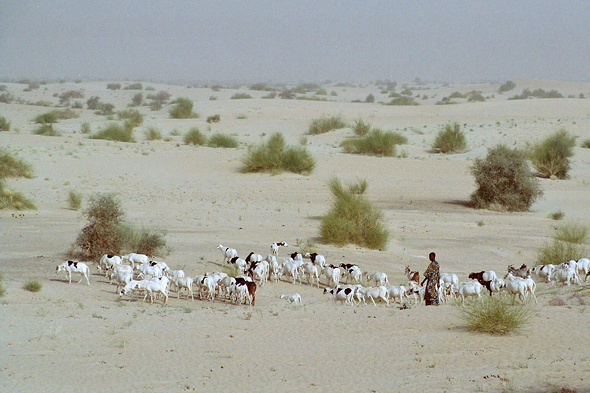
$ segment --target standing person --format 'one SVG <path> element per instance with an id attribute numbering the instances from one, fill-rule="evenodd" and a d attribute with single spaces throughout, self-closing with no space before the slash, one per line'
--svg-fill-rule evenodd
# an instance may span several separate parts
<path id="1" fill-rule="evenodd" d="M 438 291 L 439 279 L 440 281 L 439 263 L 435 260 L 436 254 L 432 251 L 429 255 L 430 263 L 427 269 L 424 274 L 424 279 L 420 285 L 424 285 L 424 282 L 427 281 L 427 285 L 425 291 L 425 301 L 426 305 L 439 305 Z"/>

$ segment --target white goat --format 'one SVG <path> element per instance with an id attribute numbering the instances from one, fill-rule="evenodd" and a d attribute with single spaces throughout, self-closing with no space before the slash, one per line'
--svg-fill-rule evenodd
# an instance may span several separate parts
<path id="1" fill-rule="evenodd" d="M 270 247 L 271 253 L 273 255 L 276 257 L 278 257 L 278 252 L 280 247 L 288 247 L 288 244 L 285 242 L 273 242 Z"/>
<path id="2" fill-rule="evenodd" d="M 161 267 L 157 265 L 153 265 L 150 263 L 148 264 L 144 264 L 136 266 L 139 272 L 140 272 L 146 275 L 150 275 L 156 277 L 162 277 L 163 275 L 163 271 Z"/>
<path id="3" fill-rule="evenodd" d="M 61 264 L 56 267 L 56 275 L 61 271 L 65 271 L 67 277 L 69 281 L 69 284 L 71 284 L 72 273 L 80 273 L 82 276 L 78 283 L 78 284 L 85 278 L 87 282 L 87 285 L 90 285 L 89 280 L 89 275 L 90 271 L 88 265 L 82 262 L 67 261 Z"/>
<path id="4" fill-rule="evenodd" d="M 114 255 L 104 254 L 101 258 L 97 267 L 98 271 L 103 274 L 107 275 L 107 271 L 114 266 L 122 263 L 122 258 L 119 256 Z"/>
<path id="5" fill-rule="evenodd" d="M 149 263 L 149 258 L 148 256 L 144 254 L 131 253 L 126 255 L 122 256 L 122 261 L 128 261 L 134 269 L 136 264 L 145 264 Z"/>
<path id="6" fill-rule="evenodd" d="M 320 254 L 314 253 L 306 253 L 304 258 L 310 258 L 313 264 L 317 266 L 321 269 L 323 269 L 326 264 L 326 260 L 324 256 Z"/>
<path id="7" fill-rule="evenodd" d="M 119 288 L 128 284 L 133 278 L 133 273 L 125 272 L 118 272 L 114 274 L 114 279 L 117 284 L 116 289 L 116 293 L 119 293 Z"/>
<path id="8" fill-rule="evenodd" d="M 328 287 L 324 289 L 324 294 L 328 293 L 332 294 L 335 301 L 340 301 L 352 306 L 353 304 L 352 299 L 356 289 L 349 287 L 338 287 L 333 289 Z"/>
<path id="9" fill-rule="evenodd" d="M 576 268 L 570 267 L 572 268 L 556 268 L 551 276 L 551 279 L 568 286 L 571 284 L 575 283 L 580 280 L 577 275 Z"/>
<path id="10" fill-rule="evenodd" d="M 302 301 L 301 297 L 299 293 L 295 293 L 293 294 L 287 295 L 283 294 L 279 297 L 282 299 L 286 299 L 289 304 L 294 303 L 295 305 L 300 304 L 298 305 L 302 305 Z"/>
<path id="11" fill-rule="evenodd" d="M 389 294 L 388 290 L 385 286 L 367 287 L 363 287 L 359 285 L 357 288 L 358 293 L 363 294 L 363 302 L 366 304 L 364 297 L 368 297 L 373 303 L 376 308 L 375 299 L 381 299 L 389 305 Z"/>
<path id="12" fill-rule="evenodd" d="M 327 279 L 327 286 L 330 287 L 334 287 L 338 286 L 341 278 L 342 272 L 343 271 L 339 268 L 329 265 L 330 266 L 325 266 L 322 272 L 326 277 Z"/>
<path id="13" fill-rule="evenodd" d="M 538 304 L 537 299 L 535 295 L 536 283 L 529 277 L 525 278 L 515 277 L 509 272 L 507 276 L 508 280 L 505 286 L 506 290 L 512 294 L 514 303 L 517 293 L 522 301 L 526 296 L 529 292 L 531 296 L 534 299 L 536 304 Z"/>
<path id="14" fill-rule="evenodd" d="M 298 273 L 298 263 L 296 262 L 291 258 L 287 258 L 283 260 L 283 262 L 281 272 L 281 276 L 286 275 L 291 276 L 294 285 L 298 277 L 301 285 L 301 279 Z"/>
<path id="15" fill-rule="evenodd" d="M 406 288 L 402 285 L 398 286 L 391 286 L 387 289 L 388 291 L 388 298 L 393 299 L 394 303 L 398 298 L 400 304 L 402 303 L 404 298 L 406 298 L 406 292 L 407 292 Z"/>
<path id="16" fill-rule="evenodd" d="M 172 277 L 171 282 L 175 284 L 177 291 L 178 298 L 180 298 L 180 294 L 182 289 L 186 289 L 187 293 L 187 299 L 190 294 L 192 300 L 194 300 L 194 296 L 192 287 L 193 283 L 193 278 L 189 277 Z"/>
<path id="17" fill-rule="evenodd" d="M 475 281 L 473 282 L 469 282 L 463 283 L 459 288 L 458 293 L 462 300 L 462 303 L 464 303 L 466 297 L 474 297 L 481 298 L 481 292 L 484 287 L 479 282 Z"/>
<path id="18" fill-rule="evenodd" d="M 217 248 L 220 249 L 224 256 L 223 263 L 229 262 L 229 260 L 238 256 L 238 255 L 236 250 L 231 248 L 225 247 L 221 244 L 219 244 Z"/>
<path id="19" fill-rule="evenodd" d="M 305 276 L 308 276 L 308 281 L 309 285 L 313 285 L 314 278 L 319 289 L 319 275 L 317 267 L 312 263 L 310 262 L 305 262 L 302 266 L 301 268 L 302 272 L 301 274 L 305 280 Z"/>
<path id="20" fill-rule="evenodd" d="M 577 262 L 577 269 L 578 275 L 582 275 L 583 273 L 585 276 L 585 280 L 586 282 L 590 273 L 590 259 L 586 258 L 580 258 Z"/>
<path id="21" fill-rule="evenodd" d="M 542 265 L 533 267 L 530 271 L 532 275 L 536 276 L 539 280 L 544 279 L 548 284 L 550 281 L 552 276 L 554 271 L 555 271 L 555 265 L 551 264 L 546 264 L 548 265 Z"/>
<path id="22" fill-rule="evenodd" d="M 374 282 L 376 286 L 380 286 L 389 285 L 387 274 L 382 272 L 375 272 L 372 274 L 367 275 L 367 279 L 368 283 Z"/>

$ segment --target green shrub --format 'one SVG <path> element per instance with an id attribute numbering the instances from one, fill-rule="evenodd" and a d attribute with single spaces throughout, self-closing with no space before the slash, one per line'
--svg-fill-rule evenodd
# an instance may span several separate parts
<path id="1" fill-rule="evenodd" d="M 0 131 L 9 131 L 11 126 L 11 122 L 6 119 L 5 117 L 1 116 L 0 117 Z"/>
<path id="2" fill-rule="evenodd" d="M 193 110 L 193 103 L 190 99 L 186 98 L 178 98 L 174 103 L 174 105 L 169 111 L 171 117 L 177 119 L 182 119 L 197 118 L 198 116 Z"/>
<path id="3" fill-rule="evenodd" d="M 242 160 L 243 164 L 242 171 L 247 173 L 250 172 L 264 172 L 279 173 L 285 171 L 302 174 L 308 174 L 312 172 L 315 166 L 315 160 L 304 146 L 287 146 L 283 136 L 279 133 L 274 133 L 267 142 L 253 147 L 249 148 L 248 152 Z"/>
<path id="4" fill-rule="evenodd" d="M 461 317 L 464 321 L 468 330 L 483 333 L 495 335 L 505 335 L 514 332 L 520 332 L 534 314 L 530 305 L 525 303 L 513 304 L 508 300 L 507 296 L 485 296 L 481 299 L 462 306 L 457 306 Z"/>
<path id="5" fill-rule="evenodd" d="M 459 152 L 467 148 L 467 144 L 464 132 L 460 130 L 460 126 L 456 121 L 452 124 L 445 125 L 444 129 L 439 132 L 436 137 L 432 145 L 432 148 L 442 153 L 454 153 Z"/>
<path id="6" fill-rule="evenodd" d="M 37 115 L 33 120 L 35 123 L 40 124 L 51 124 L 56 123 L 58 122 L 58 118 L 56 113 L 54 112 L 56 111 L 50 111 L 52 112 L 48 112 L 41 114 Z"/>
<path id="7" fill-rule="evenodd" d="M 90 139 L 100 139 L 116 141 L 125 142 L 135 142 L 132 133 L 132 129 L 125 128 L 123 125 L 117 123 L 111 122 L 104 128 L 89 136 Z"/>
<path id="8" fill-rule="evenodd" d="M 0 150 L 0 179 L 12 177 L 24 177 L 30 179 L 34 177 L 34 172 L 32 166 L 24 161 L 16 158 L 13 155 L 6 151 Z"/>
<path id="9" fill-rule="evenodd" d="M 368 103 L 374 103 L 375 101 L 375 96 L 373 94 L 369 94 L 365 99 L 365 102 Z"/>
<path id="10" fill-rule="evenodd" d="M 354 124 L 352 127 L 353 132 L 359 137 L 362 137 L 368 134 L 372 127 L 370 123 L 366 123 L 361 119 L 357 119 L 359 120 L 355 120 Z"/>
<path id="11" fill-rule="evenodd" d="M 144 132 L 146 139 L 151 141 L 156 140 L 161 140 L 162 136 L 160 131 L 157 127 L 153 126 L 149 126 Z"/>
<path id="12" fill-rule="evenodd" d="M 205 145 L 207 143 L 207 139 L 205 135 L 196 127 L 193 127 L 185 134 L 183 139 L 185 144 L 201 145 Z"/>
<path id="13" fill-rule="evenodd" d="M 66 119 L 79 118 L 80 114 L 77 112 L 69 108 L 66 108 L 62 110 L 53 110 L 51 113 L 55 114 L 56 118 L 59 119 Z"/>
<path id="14" fill-rule="evenodd" d="M 368 187 L 366 180 L 345 187 L 335 176 L 327 183 L 335 199 L 329 212 L 322 218 L 320 226 L 320 238 L 323 243 L 341 246 L 352 244 L 372 249 L 385 250 L 387 245 L 389 234 L 383 221 L 383 213 L 372 205 L 363 195 Z"/>
<path id="15" fill-rule="evenodd" d="M 210 137 L 208 142 L 208 146 L 218 148 L 218 147 L 225 148 L 236 148 L 239 146 L 239 142 L 235 137 L 227 135 L 216 133 Z"/>
<path id="16" fill-rule="evenodd" d="M 396 145 L 407 143 L 407 139 L 401 134 L 389 131 L 390 132 L 385 132 L 379 129 L 373 129 L 369 134 L 364 137 L 348 139 L 343 142 L 341 146 L 346 153 L 370 155 L 392 157 L 396 155 Z"/>
<path id="17" fill-rule="evenodd" d="M 133 83 L 128 85 L 123 88 L 125 90 L 142 90 L 143 88 L 142 84 L 140 83 Z"/>
<path id="18" fill-rule="evenodd" d="M 559 210 L 551 213 L 550 212 L 549 218 L 553 219 L 554 220 L 562 220 L 565 215 L 565 213 L 563 211 Z"/>
<path id="19" fill-rule="evenodd" d="M 536 143 L 532 148 L 529 156 L 534 167 L 542 176 L 547 177 L 555 176 L 560 179 L 564 179 L 568 177 L 568 172 L 570 169 L 570 162 L 569 158 L 573 156 L 573 148 L 575 145 L 575 137 L 570 135 L 566 130 L 561 129 L 540 142 Z"/>
<path id="20" fill-rule="evenodd" d="M 14 100 L 14 96 L 8 92 L 4 92 L 0 94 L 0 103 L 10 103 Z"/>
<path id="21" fill-rule="evenodd" d="M 2 280 L 3 282 L 3 277 L 0 273 L 0 297 L 2 297 L 6 294 L 6 290 L 5 289 Z"/>
<path id="22" fill-rule="evenodd" d="M 143 103 L 143 94 L 141 93 L 136 93 L 132 98 L 131 106 L 141 106 Z"/>
<path id="23" fill-rule="evenodd" d="M 467 97 L 468 101 L 469 102 L 483 102 L 485 101 L 485 97 L 483 95 L 480 91 L 475 91 L 469 92 Z"/>
<path id="24" fill-rule="evenodd" d="M 206 122 L 209 123 L 216 123 L 220 121 L 220 116 L 219 114 L 215 114 L 217 115 L 208 116 Z"/>
<path id="25" fill-rule="evenodd" d="M 92 97 L 88 99 L 86 103 L 89 110 L 101 110 L 104 104 L 100 101 L 100 98 L 96 96 L 92 96 Z"/>
<path id="26" fill-rule="evenodd" d="M 47 136 L 59 136 L 62 134 L 53 128 L 53 124 L 49 123 L 47 124 L 43 124 L 39 125 L 36 129 L 33 130 L 33 134 Z"/>
<path id="27" fill-rule="evenodd" d="M 489 149 L 485 159 L 476 159 L 470 171 L 475 178 L 477 189 L 470 197 L 474 208 L 481 208 L 500 207 L 509 211 L 527 211 L 535 201 L 543 195 L 538 180 L 532 176 L 525 154 L 517 150 L 512 150 L 502 144 Z"/>
<path id="28" fill-rule="evenodd" d="M 559 240 L 554 238 L 554 239 L 547 241 L 540 246 L 537 251 L 537 259 L 536 261 L 538 265 L 543 265 L 550 264 L 557 265 L 572 260 L 577 260 L 584 257 L 587 257 L 587 247 L 583 244 L 573 243 Z"/>
<path id="29" fill-rule="evenodd" d="M 81 206 L 83 197 L 82 198 L 82 194 L 73 190 L 70 190 L 68 194 L 68 201 L 69 207 L 73 210 L 79 210 Z"/>
<path id="30" fill-rule="evenodd" d="M 112 115 L 116 112 L 114 112 L 115 107 L 113 104 L 109 103 L 104 103 L 99 110 L 94 113 L 96 114 L 106 116 Z"/>
<path id="31" fill-rule="evenodd" d="M 138 110 L 134 109 L 127 109 L 129 110 L 125 110 L 117 112 L 118 118 L 121 120 L 126 120 L 132 128 L 134 128 L 139 126 L 143 124 L 144 118 L 144 117 Z"/>
<path id="32" fill-rule="evenodd" d="M 121 225 L 119 230 L 122 237 L 125 249 L 129 252 L 144 254 L 150 256 L 157 255 L 161 255 L 165 252 L 166 242 L 164 238 L 166 233 L 165 231 L 149 229 L 144 227 L 139 228 L 126 224 L 128 225 Z"/>
<path id="33" fill-rule="evenodd" d="M 34 281 L 30 281 L 26 282 L 23 286 L 23 289 L 28 291 L 31 292 L 38 292 L 42 289 L 42 285 L 39 281 L 33 280 Z"/>
<path id="34" fill-rule="evenodd" d="M 16 192 L 17 193 L 13 192 L 5 187 L 4 182 L 0 179 L 0 210 L 8 209 L 21 210 L 36 210 L 34 203 L 20 193 Z"/>
<path id="35" fill-rule="evenodd" d="M 89 123 L 87 122 L 83 122 L 85 123 L 82 123 L 80 131 L 83 134 L 87 134 L 91 132 L 91 128 Z"/>
<path id="36" fill-rule="evenodd" d="M 119 83 L 108 83 L 107 85 L 107 89 L 113 90 L 117 90 L 121 89 L 121 84 Z"/>
<path id="37" fill-rule="evenodd" d="M 61 105 L 68 105 L 70 100 L 72 99 L 81 98 L 79 99 L 84 98 L 84 93 L 80 90 L 69 90 L 69 91 L 61 93 L 58 97 L 60 106 Z"/>
<path id="38" fill-rule="evenodd" d="M 452 93 L 448 96 L 449 99 L 458 98 L 466 98 L 466 95 L 457 91 Z"/>
<path id="39" fill-rule="evenodd" d="M 581 142 L 581 147 L 584 148 L 589 148 L 590 150 L 590 139 L 587 139 Z"/>
<path id="40" fill-rule="evenodd" d="M 325 115 L 317 119 L 312 120 L 309 126 L 308 134 L 315 135 L 325 133 L 330 131 L 347 127 L 347 124 L 343 120 L 341 116 L 327 116 Z"/>
<path id="41" fill-rule="evenodd" d="M 230 99 L 251 99 L 252 97 L 252 96 L 246 93 L 236 93 L 230 97 L 232 98 Z"/>
<path id="42" fill-rule="evenodd" d="M 393 100 L 386 104 L 386 105 L 399 106 L 416 106 L 420 104 L 411 97 L 405 96 L 401 96 L 399 97 L 393 99 Z"/>
<path id="43" fill-rule="evenodd" d="M 559 226 L 558 227 L 553 237 L 556 240 L 570 243 L 579 244 L 587 243 L 589 231 L 589 227 L 585 225 L 574 222 L 566 222 Z"/>
<path id="44" fill-rule="evenodd" d="M 517 86 L 516 85 L 513 81 L 508 81 L 506 82 L 500 86 L 498 92 L 500 93 L 512 90 L 513 89 Z"/>

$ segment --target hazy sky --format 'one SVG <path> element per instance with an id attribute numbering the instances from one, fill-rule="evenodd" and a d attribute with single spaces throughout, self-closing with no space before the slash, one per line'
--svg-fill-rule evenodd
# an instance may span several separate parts
<path id="1" fill-rule="evenodd" d="M 365 82 L 380 79 L 407 81 L 418 77 L 424 80 L 455 81 L 500 80 L 527 78 L 570 80 L 590 80 L 590 1 L 519 1 L 469 0 L 463 1 L 369 0 L 347 1 L 250 0 L 234 1 L 216 0 L 172 1 L 0 0 L 0 77 L 176 80 L 200 81 L 291 82 L 350 81 Z"/>

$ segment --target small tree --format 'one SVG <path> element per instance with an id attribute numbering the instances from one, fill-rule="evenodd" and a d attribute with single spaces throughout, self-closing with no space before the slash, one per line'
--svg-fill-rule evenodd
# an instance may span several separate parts
<path id="1" fill-rule="evenodd" d="M 132 106 L 141 106 L 143 102 L 143 94 L 141 93 L 136 93 L 132 98 Z"/>
<path id="2" fill-rule="evenodd" d="M 470 171 L 475 178 L 477 189 L 471 196 L 472 205 L 476 208 L 488 208 L 495 205 L 511 211 L 527 211 L 535 201 L 543 195 L 538 182 L 532 175 L 524 153 L 517 150 L 513 150 L 503 145 L 499 145 L 489 149 L 485 159 L 476 159 Z"/>
<path id="3" fill-rule="evenodd" d="M 568 177 L 568 172 L 570 169 L 570 162 L 569 158 L 574 155 L 573 150 L 575 143 L 575 137 L 570 135 L 565 129 L 561 129 L 544 140 L 534 145 L 530 153 L 530 158 L 532 163 L 535 168 L 542 176 L 547 177 L 555 176 L 560 179 L 564 179 Z"/>

